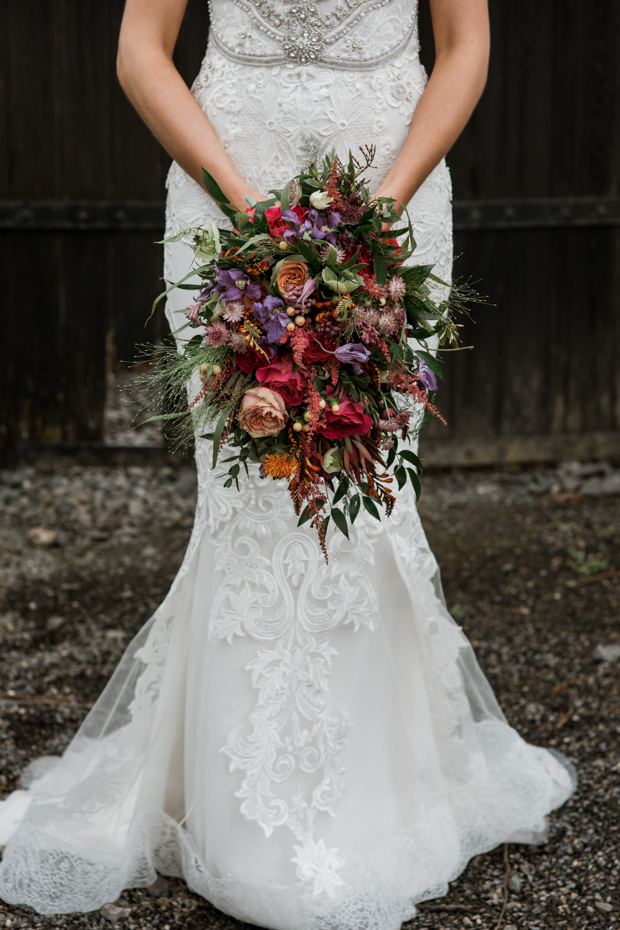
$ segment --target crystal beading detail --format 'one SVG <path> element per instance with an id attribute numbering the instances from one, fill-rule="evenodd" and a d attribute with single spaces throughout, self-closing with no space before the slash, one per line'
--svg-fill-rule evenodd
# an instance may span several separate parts
<path id="1" fill-rule="evenodd" d="M 324 65 L 341 70 L 371 69 L 397 56 L 413 41 L 417 49 L 417 4 L 407 6 L 404 16 L 403 0 L 341 0 L 330 13 L 322 14 L 318 4 L 301 0 L 235 0 L 222 8 L 228 11 L 225 16 L 218 0 L 210 0 L 211 43 L 230 60 L 240 63 L 268 66 L 287 63 Z M 392 16 L 381 19 L 382 30 L 374 13 L 389 6 Z M 236 8 L 242 16 L 242 21 L 236 16 L 237 31 L 232 34 L 231 9 Z"/>

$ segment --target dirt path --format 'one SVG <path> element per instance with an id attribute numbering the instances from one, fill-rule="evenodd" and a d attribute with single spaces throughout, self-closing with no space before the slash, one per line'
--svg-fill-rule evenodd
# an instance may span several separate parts
<path id="1" fill-rule="evenodd" d="M 425 527 L 442 568 L 447 603 L 475 645 L 480 662 L 510 720 L 528 740 L 562 750 L 576 763 L 580 777 L 579 793 L 552 820 L 549 841 L 540 849 L 512 846 L 476 858 L 452 886 L 446 898 L 423 905 L 409 928 L 496 928 L 504 902 L 503 930 L 610 929 L 619 926 L 620 808 L 620 658 L 620 497 L 584 497 L 562 473 L 502 473 L 426 477 L 421 507 Z M 164 595 L 181 560 L 191 527 L 196 486 L 193 470 L 83 468 L 58 464 L 0 474 L 0 788 L 4 793 L 16 787 L 20 771 L 33 757 L 61 752 L 106 681 L 126 645 Z M 156 889 L 124 893 L 120 926 L 131 928 L 241 928 L 175 881 L 161 882 Z M 100 913 L 46 918 L 0 903 L 0 927 L 110 928 L 111 922 Z"/>

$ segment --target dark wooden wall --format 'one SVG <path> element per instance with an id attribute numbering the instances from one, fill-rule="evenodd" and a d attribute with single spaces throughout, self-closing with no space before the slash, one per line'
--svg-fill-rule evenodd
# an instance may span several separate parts
<path id="1" fill-rule="evenodd" d="M 83 0 L 0 0 L 0 277 L 4 285 L 0 324 L 0 439 L 6 442 L 96 440 L 102 435 L 106 366 L 135 357 L 135 342 L 154 342 L 166 327 L 162 309 L 145 329 L 152 299 L 161 291 L 162 248 L 152 243 L 163 236 L 161 204 L 169 159 L 127 103 L 115 77 L 115 54 L 124 1 L 87 2 Z M 205 50 L 208 24 L 206 0 L 191 0 L 177 49 L 177 64 L 189 82 L 198 70 Z"/>
<path id="2" fill-rule="evenodd" d="M 543 459 L 550 449 L 556 454 L 620 453 L 620 379 L 620 237 L 619 233 L 620 131 L 620 5 L 613 0 L 491 0 L 492 52 L 488 87 L 467 129 L 449 156 L 455 195 L 455 276 L 480 281 L 479 288 L 495 306 L 475 309 L 475 324 L 465 324 L 464 344 L 475 344 L 475 351 L 452 356 L 447 364 L 446 387 L 438 402 L 449 420 L 448 430 L 435 422 L 425 438 L 428 448 L 441 458 L 438 441 L 447 439 L 447 461 L 464 460 L 455 447 L 467 444 L 472 456 L 484 462 L 480 439 L 489 441 L 490 457 L 519 457 L 519 445 L 531 458 L 536 443 L 517 440 L 536 436 Z M 422 48 L 432 55 L 432 38 L 426 6 L 422 20 Z"/>
<path id="3" fill-rule="evenodd" d="M 477 348 L 450 358 L 440 403 L 450 426 L 432 425 L 424 442 L 431 458 L 458 461 L 464 447 L 470 459 L 509 458 L 520 440 L 541 448 L 550 437 L 563 453 L 579 446 L 578 437 L 598 435 L 598 451 L 613 447 L 620 423 L 620 190 L 620 4 L 612 0 L 491 0 L 493 50 L 488 87 L 473 119 L 449 157 L 455 193 L 457 276 L 474 279 L 495 307 L 477 309 L 475 324 L 466 323 L 463 337 Z M 123 0 L 87 3 L 82 0 L 0 0 L 0 270 L 4 287 L 0 323 L 0 439 L 6 443 L 101 439 L 106 368 L 133 357 L 133 344 L 160 338 L 166 327 L 161 311 L 145 330 L 151 300 L 161 287 L 161 212 L 168 159 L 137 118 L 117 85 L 113 63 Z M 188 82 L 198 70 L 208 29 L 206 0 L 191 0 L 175 57 Z M 432 66 L 432 37 L 426 0 L 421 3 L 422 58 Z"/>

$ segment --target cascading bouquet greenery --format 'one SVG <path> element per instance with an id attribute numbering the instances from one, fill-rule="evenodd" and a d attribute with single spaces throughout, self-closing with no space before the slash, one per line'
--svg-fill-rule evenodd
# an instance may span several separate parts
<path id="1" fill-rule="evenodd" d="M 252 202 L 247 212 L 235 212 L 210 174 L 203 172 L 205 186 L 233 223 L 233 231 L 211 227 L 184 231 L 176 239 L 192 234 L 196 263 L 189 275 L 169 288 L 181 287 L 194 291 L 194 303 L 186 310 L 187 326 L 199 330 L 177 350 L 165 349 L 150 376 L 177 404 L 184 397 L 182 412 L 169 414 L 178 445 L 197 436 L 213 441 L 213 468 L 225 447 L 225 486 L 239 485 L 242 467 L 249 475 L 248 462 L 259 463 L 262 478 L 286 479 L 296 514 L 316 528 L 326 557 L 325 536 L 330 517 L 346 537 L 362 506 L 380 520 L 379 504 L 389 516 L 394 506 L 393 478 L 400 490 L 409 479 L 419 497 L 421 461 L 403 441 L 418 433 L 431 415 L 439 415 L 432 402 L 441 368 L 427 342 L 457 344 L 457 327 L 447 310 L 462 304 L 464 294 L 433 275 L 431 265 L 405 265 L 416 247 L 410 221 L 402 225 L 393 199 L 371 199 L 363 174 L 373 164 L 374 148 L 364 147 L 360 160 L 350 155 L 347 166 L 334 156 L 312 165 L 266 201 Z M 187 383 L 197 386 L 187 406 Z M 449 295 L 437 303 L 433 293 Z M 200 288 L 187 280 L 201 278 Z M 412 348 L 407 340 L 417 340 L 419 348 Z"/>

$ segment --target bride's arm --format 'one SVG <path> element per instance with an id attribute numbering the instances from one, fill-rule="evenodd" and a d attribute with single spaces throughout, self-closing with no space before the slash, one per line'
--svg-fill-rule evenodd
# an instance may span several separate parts
<path id="1" fill-rule="evenodd" d="M 430 0 L 436 51 L 436 60 L 431 76 L 415 111 L 407 139 L 377 195 L 393 198 L 406 205 L 419 187 L 457 139 L 470 117 L 482 93 L 486 82 L 490 42 L 487 0 Z"/>
<path id="2" fill-rule="evenodd" d="M 256 201 L 263 198 L 250 188 L 237 173 L 206 117 L 173 64 L 172 55 L 188 0 L 127 0 L 120 33 L 117 66 L 118 77 L 122 88 L 141 117 L 172 158 L 202 186 L 201 167 L 205 168 L 215 179 L 232 204 L 243 211 L 246 207 L 245 196 L 248 192 Z"/>

